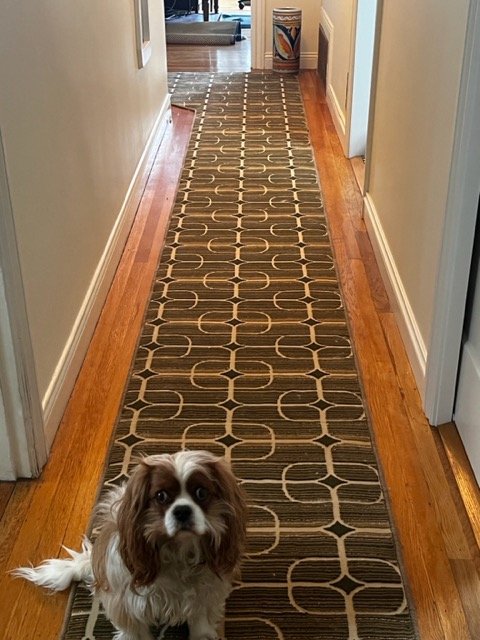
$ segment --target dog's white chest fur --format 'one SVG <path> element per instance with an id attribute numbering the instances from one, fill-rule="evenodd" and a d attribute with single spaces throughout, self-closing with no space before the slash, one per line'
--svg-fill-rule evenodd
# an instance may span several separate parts
<path id="1" fill-rule="evenodd" d="M 194 536 L 186 537 L 179 546 L 176 540 L 164 545 L 161 550 L 161 572 L 153 584 L 133 590 L 130 585 L 131 575 L 123 564 L 118 562 L 118 536 L 113 536 L 107 555 L 107 577 L 112 589 L 99 595 L 108 617 L 114 620 L 117 609 L 117 594 L 123 594 L 123 605 L 132 617 L 149 625 L 162 624 L 177 625 L 189 620 L 197 620 L 200 627 L 205 623 L 214 629 L 224 614 L 224 602 L 231 589 L 230 581 L 219 577 L 209 569 L 203 558 L 199 538 Z M 207 621 L 201 620 L 206 607 L 210 613 Z"/>

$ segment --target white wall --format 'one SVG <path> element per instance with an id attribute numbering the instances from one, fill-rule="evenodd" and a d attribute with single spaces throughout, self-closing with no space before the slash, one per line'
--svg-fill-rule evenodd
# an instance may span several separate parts
<path id="1" fill-rule="evenodd" d="M 435 286 L 438 272 L 449 176 L 451 165 L 455 122 L 465 40 L 468 0 L 449 1 L 445 0 L 405 0 L 398 2 L 386 0 L 383 4 L 376 90 L 374 101 L 374 120 L 370 158 L 370 174 L 366 198 L 366 221 L 376 252 L 398 312 L 401 330 L 421 393 L 423 393 L 425 365 L 434 317 L 433 312 Z"/>
<path id="2" fill-rule="evenodd" d="M 264 68 L 271 69 L 273 62 L 272 50 L 273 48 L 273 27 L 272 14 L 274 8 L 292 7 L 302 9 L 301 44 L 300 67 L 317 69 L 318 47 L 318 27 L 320 22 L 321 0 L 263 0 L 265 8 L 265 57 Z"/>
<path id="3" fill-rule="evenodd" d="M 350 69 L 354 4 L 354 0 L 323 0 L 323 8 L 321 12 L 322 26 L 329 40 L 329 59 L 327 71 L 327 101 L 339 136 L 344 150 L 347 151 L 347 96 L 348 76 Z"/>
<path id="4" fill-rule="evenodd" d="M 106 269 L 106 250 L 125 240 L 125 229 L 115 237 L 126 211 L 125 204 L 147 142 L 160 115 L 168 110 L 163 12 L 163 1 L 150 0 L 150 29 L 153 46 L 151 59 L 144 69 L 137 69 L 133 0 L 83 0 L 79 2 L 60 0 L 18 0 L 0 4 L 0 125 L 4 143 L 8 178 L 39 390 L 44 408 L 53 420 L 51 439 L 87 344 L 112 274 L 114 251 L 109 254 L 110 263 Z"/>

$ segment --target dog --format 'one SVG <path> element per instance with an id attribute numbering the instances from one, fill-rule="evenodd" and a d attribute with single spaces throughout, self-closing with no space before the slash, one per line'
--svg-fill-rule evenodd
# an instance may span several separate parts
<path id="1" fill-rule="evenodd" d="M 71 557 L 64 559 L 50 559 L 35 567 L 24 567 L 14 570 L 13 574 L 55 591 L 65 590 L 74 581 L 82 581 L 99 596 L 106 614 L 116 629 L 115 640 L 152 640 L 151 627 L 157 624 L 177 625 L 188 623 L 190 640 L 216 640 L 218 626 L 224 615 L 225 602 L 232 589 L 232 582 L 237 573 L 245 545 L 247 511 L 244 493 L 224 461 L 205 451 L 182 451 L 174 454 L 151 455 L 140 460 L 126 483 L 109 491 L 96 508 L 99 531 L 94 543 L 85 537 L 80 552 L 65 548 Z"/>

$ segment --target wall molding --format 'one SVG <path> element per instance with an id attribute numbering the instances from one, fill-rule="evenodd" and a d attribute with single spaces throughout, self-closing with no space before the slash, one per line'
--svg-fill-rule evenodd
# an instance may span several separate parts
<path id="1" fill-rule="evenodd" d="M 332 85 L 328 80 L 328 70 L 327 72 L 327 88 L 326 93 L 327 105 L 331 114 L 334 124 L 336 130 L 341 142 L 343 150 L 346 156 L 346 119 Z"/>
<path id="2" fill-rule="evenodd" d="M 168 94 L 161 108 L 134 173 L 122 205 L 75 322 L 46 392 L 42 400 L 45 435 L 48 449 L 50 449 L 85 356 L 121 256 L 155 157 L 171 118 L 170 97 Z"/>
<path id="3" fill-rule="evenodd" d="M 425 394 L 425 378 L 427 355 L 427 350 L 413 312 L 381 224 L 379 216 L 371 197 L 368 192 L 364 198 L 364 219 L 376 258 L 399 328 L 422 400 L 423 401 Z"/>
<path id="4" fill-rule="evenodd" d="M 320 22 L 326 34 L 329 41 L 333 37 L 333 33 L 334 29 L 333 24 L 325 10 L 323 5 L 320 12 Z"/>
<path id="5" fill-rule="evenodd" d="M 332 85 L 331 79 L 330 52 L 327 64 L 326 100 L 333 122 L 341 143 L 343 151 L 347 156 L 347 138 L 346 129 L 347 129 L 345 116 L 341 107 L 338 99 Z M 325 33 L 329 43 L 329 52 L 333 51 L 334 43 L 334 26 L 323 6 L 320 12 L 320 23 Z"/>

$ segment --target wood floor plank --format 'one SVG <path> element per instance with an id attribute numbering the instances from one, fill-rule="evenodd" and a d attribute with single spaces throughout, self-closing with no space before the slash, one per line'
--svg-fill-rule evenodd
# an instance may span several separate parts
<path id="1" fill-rule="evenodd" d="M 32 500 L 34 489 L 34 483 L 27 481 L 19 481 L 15 483 L 15 488 L 0 520 L 0 578 L 5 575 L 12 546 L 18 531 L 22 528 Z"/>
<path id="2" fill-rule="evenodd" d="M 480 548 L 480 490 L 474 476 L 472 469 L 456 427 L 453 423 L 440 426 L 439 432 L 465 506 L 469 516 L 470 522 L 478 545 Z"/>
<path id="3" fill-rule="evenodd" d="M 454 574 L 457 586 L 462 598 L 462 602 L 471 637 L 473 639 L 480 638 L 480 619 L 478 615 L 478 604 L 480 601 L 480 592 L 478 576 L 472 576 L 472 563 L 468 560 L 452 560 L 452 570 Z"/>
<path id="4" fill-rule="evenodd" d="M 365 162 L 364 158 L 360 156 L 357 156 L 350 159 L 351 163 L 359 189 L 363 192 L 364 188 L 365 178 Z"/>
<path id="5" fill-rule="evenodd" d="M 15 482 L 5 482 L 0 484 L 0 519 L 1 519 L 5 511 L 7 505 L 14 491 L 15 487 Z"/>
<path id="6" fill-rule="evenodd" d="M 387 343 L 392 352 L 396 366 L 397 383 L 404 399 L 404 405 L 411 427 L 411 432 L 420 457 L 421 467 L 432 497 L 436 520 L 440 525 L 445 544 L 446 552 L 450 559 L 472 560 L 470 545 L 465 535 L 461 520 L 457 513 L 456 503 L 462 502 L 458 492 L 453 495 L 441 461 L 435 440 L 435 435 L 420 407 L 420 401 L 417 388 L 393 314 L 384 314 L 381 318 Z"/>
<path id="7" fill-rule="evenodd" d="M 238 42 L 231 46 L 226 46 L 220 47 L 210 46 L 168 45 L 167 50 L 167 63 L 170 70 L 181 71 L 203 71 L 207 65 L 212 72 L 247 72 L 251 70 L 251 43 L 249 35 L 246 40 Z"/>
<path id="8" fill-rule="evenodd" d="M 434 498 L 426 481 L 421 463 L 422 457 L 412 433 L 412 426 L 404 406 L 404 399 L 397 382 L 394 368 L 383 337 L 382 329 L 373 304 L 369 296 L 368 283 L 362 263 L 357 262 L 351 266 L 350 284 L 345 290 L 355 317 L 352 323 L 354 339 L 377 446 L 391 500 L 393 516 L 402 547 L 404 564 L 416 606 L 417 617 L 422 637 L 469 638 L 469 632 L 461 601 L 450 565 L 441 528 L 434 506 Z"/>

